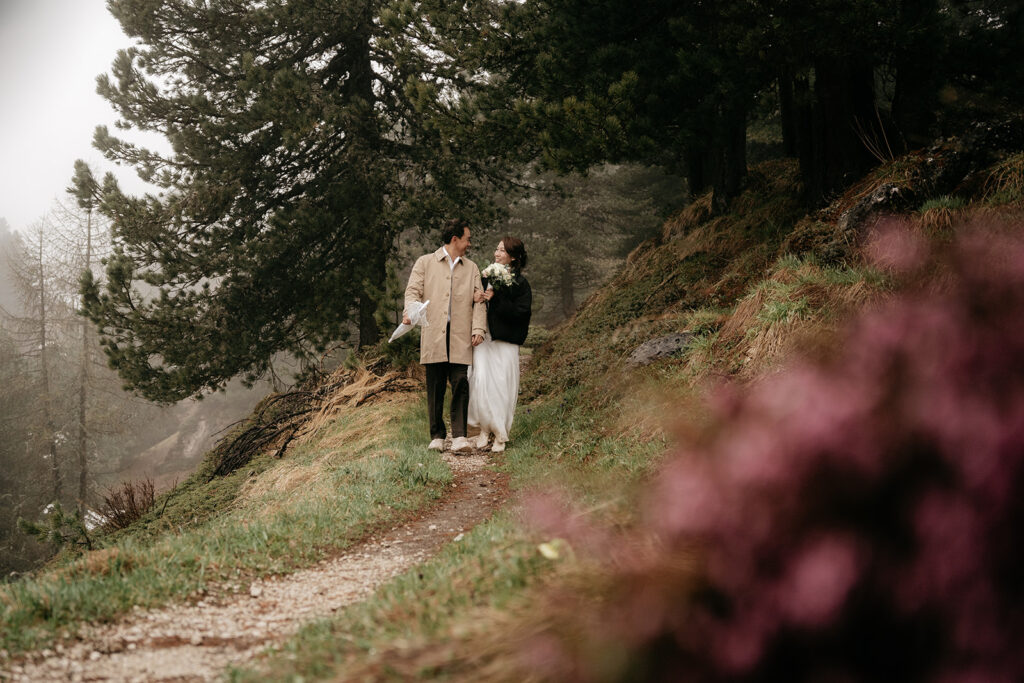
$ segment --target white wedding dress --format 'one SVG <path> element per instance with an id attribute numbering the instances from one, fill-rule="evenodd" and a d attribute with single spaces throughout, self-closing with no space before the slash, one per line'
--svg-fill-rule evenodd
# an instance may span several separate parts
<path id="1" fill-rule="evenodd" d="M 508 440 L 516 406 L 519 388 L 519 345 L 495 340 L 487 333 L 483 342 L 474 348 L 473 364 L 469 369 L 470 392 L 468 411 L 468 425 L 479 428 L 482 434 L 493 433 L 495 444 L 503 444 Z"/>

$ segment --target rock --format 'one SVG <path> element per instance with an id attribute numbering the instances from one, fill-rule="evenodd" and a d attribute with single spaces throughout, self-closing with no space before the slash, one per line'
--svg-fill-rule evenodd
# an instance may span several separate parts
<path id="1" fill-rule="evenodd" d="M 636 349 L 627 360 L 628 364 L 636 366 L 645 366 L 656 360 L 668 357 L 678 352 L 686 346 L 694 335 L 689 332 L 680 332 L 647 341 Z"/>
<path id="2" fill-rule="evenodd" d="M 261 596 L 263 592 L 262 586 L 256 583 L 250 584 L 249 593 L 252 598 L 257 598 Z"/>
<path id="3" fill-rule="evenodd" d="M 906 188 L 902 188 L 893 183 L 882 183 L 841 215 L 838 221 L 839 232 L 858 232 L 861 227 L 866 225 L 871 217 L 881 213 L 896 213 L 906 208 L 912 199 L 911 194 Z"/>

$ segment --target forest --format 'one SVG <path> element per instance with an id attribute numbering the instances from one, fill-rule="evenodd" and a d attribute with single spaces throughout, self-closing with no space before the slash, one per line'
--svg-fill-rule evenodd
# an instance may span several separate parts
<path id="1" fill-rule="evenodd" d="M 67 193 L 30 232 L 0 224 L 5 282 L 0 327 L 0 518 L 2 653 L 26 674 L 53 658 L 31 654 L 72 638 L 85 620 L 114 623 L 137 605 L 226 605 L 271 591 L 269 581 L 380 541 L 379 552 L 397 542 L 383 532 L 443 508 L 470 481 L 494 507 L 360 603 L 279 636 L 213 636 L 286 648 L 229 665 L 231 679 L 696 680 L 1012 680 L 1020 674 L 1020 553 L 1007 545 L 1019 513 L 1021 372 L 1013 369 L 1024 174 L 1024 6 L 1014 0 L 724 0 L 715 4 L 610 0 L 491 0 L 460 5 L 430 0 L 283 0 L 272 2 L 109 0 L 106 6 L 135 45 L 117 52 L 96 87 L 121 117 L 116 130 L 98 125 L 92 143 L 107 162 L 133 168 L 153 191 L 136 195 L 80 159 L 69 165 Z M 424 450 L 417 333 L 390 345 L 412 262 L 437 248 L 443 224 L 455 217 L 473 226 L 472 260 L 483 268 L 499 240 L 516 235 L 529 248 L 533 311 L 510 453 L 470 474 Z M 634 360 L 646 341 L 682 340 L 655 362 Z M 130 141 L 127 131 L 158 131 L 170 145 L 164 152 Z M 60 572 L 82 579 L 82 590 L 60 585 Z M 944 543 L 967 560 L 942 560 Z"/>

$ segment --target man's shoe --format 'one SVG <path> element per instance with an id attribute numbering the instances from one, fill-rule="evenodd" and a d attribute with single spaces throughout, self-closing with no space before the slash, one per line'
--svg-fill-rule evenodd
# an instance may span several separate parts
<path id="1" fill-rule="evenodd" d="M 487 448 L 488 443 L 489 439 L 489 432 L 481 432 L 476 441 L 476 448 L 483 450 Z"/>
<path id="2" fill-rule="evenodd" d="M 452 442 L 451 451 L 458 452 L 472 450 L 473 446 L 469 440 L 463 436 L 461 437 L 455 437 Z"/>
<path id="3" fill-rule="evenodd" d="M 491 452 L 496 453 L 502 453 L 505 449 L 505 442 L 501 441 L 495 440 L 491 448 Z"/>
<path id="4" fill-rule="evenodd" d="M 428 445 L 428 449 L 433 450 L 440 451 L 444 451 L 444 439 L 437 438 L 432 440 Z"/>

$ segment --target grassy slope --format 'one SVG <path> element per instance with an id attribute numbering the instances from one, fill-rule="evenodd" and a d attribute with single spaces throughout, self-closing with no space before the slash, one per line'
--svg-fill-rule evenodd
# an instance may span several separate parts
<path id="1" fill-rule="evenodd" d="M 787 162 L 765 163 L 753 172 L 749 188 L 727 216 L 709 217 L 706 196 L 667 223 L 661 240 L 639 246 L 610 284 L 585 303 L 578 315 L 535 353 L 513 435 L 514 445 L 501 463 L 519 492 L 558 487 L 591 517 L 627 526 L 636 512 L 637 492 L 670 443 L 673 428 L 700 421 L 703 405 L 699 388 L 703 380 L 723 377 L 755 382 L 793 351 L 827 354 L 846 314 L 885 293 L 885 278 L 864 265 L 857 251 L 858 234 L 843 234 L 836 226 L 837 206 L 848 206 L 879 184 L 906 170 L 902 160 L 881 169 L 820 215 L 806 216 L 797 201 L 796 168 Z M 329 620 L 312 624 L 267 658 L 261 671 L 233 671 L 234 680 L 406 680 L 410 678 L 465 680 L 524 680 L 523 647 L 544 627 L 553 585 L 577 585 L 600 595 L 584 563 L 555 541 L 556 557 L 540 552 L 542 542 L 553 542 L 528 529 L 517 498 L 504 511 L 429 562 L 383 587 L 373 598 Z M 930 198 L 906 217 L 912 226 L 941 235 L 944 221 L 933 214 L 952 205 L 965 211 L 1021 204 L 1024 183 L 956 200 Z M 676 356 L 641 369 L 628 369 L 623 360 L 644 340 L 682 329 L 695 333 L 692 342 Z"/>
<path id="2" fill-rule="evenodd" d="M 635 510 L 636 492 L 668 446 L 674 419 L 685 411 L 692 422 L 701 416 L 699 381 L 716 375 L 754 381 L 794 347 L 827 349 L 827 340 L 846 310 L 878 294 L 884 282 L 858 262 L 852 236 L 840 233 L 826 216 L 806 217 L 797 200 L 796 169 L 790 162 L 769 162 L 753 170 L 748 189 L 727 216 L 709 217 L 707 196 L 667 223 L 661 239 L 640 245 L 620 272 L 534 355 L 513 435 L 514 445 L 497 465 L 510 473 L 514 492 L 558 487 L 597 517 L 627 525 Z M 65 560 L 34 577 L 0 589 L 0 648 L 16 650 L 40 646 L 85 620 L 109 620 L 134 604 L 153 605 L 194 595 L 200 588 L 241 591 L 252 576 L 296 569 L 338 551 L 377 525 L 388 524 L 437 497 L 450 475 L 441 461 L 422 450 L 422 399 L 398 394 L 388 401 L 343 412 L 322 432 L 291 450 L 282 461 L 264 455 L 230 476 L 207 482 L 202 470 L 156 512 L 128 533 L 107 540 L 109 547 L 83 558 Z M 538 552 L 539 537 L 523 524 L 516 501 L 425 565 L 388 583 L 373 599 L 305 629 L 265 662 L 274 678 L 448 677 L 517 679 L 518 636 L 543 610 L 544 586 L 570 580 L 581 568 L 564 546 L 553 560 Z M 681 329 L 695 333 L 692 342 L 675 357 L 638 370 L 627 369 L 623 360 L 642 341 Z M 1006 180 L 1022 163 L 997 168 L 1001 184 L 983 200 L 990 204 L 1020 203 L 1020 185 Z M 924 226 L 942 225 L 933 214 L 957 202 L 941 200 L 913 218 Z M 237 671 L 238 680 L 261 680 L 268 674 Z M 887 178 L 883 168 L 871 182 Z"/>
<path id="3" fill-rule="evenodd" d="M 79 557 L 63 558 L 35 575 L 0 588 L 0 648 L 15 652 L 45 646 L 57 635 L 73 633 L 82 622 L 107 622 L 135 605 L 152 606 L 197 595 L 202 591 L 244 592 L 252 578 L 291 571 L 330 556 L 378 527 L 389 525 L 438 498 L 452 474 L 436 454 L 422 451 L 421 396 L 398 394 L 360 409 L 344 409 L 325 427 L 293 447 L 282 461 L 265 454 L 231 475 L 207 481 L 208 462 L 167 500 L 158 500 L 155 510 L 131 529 L 101 540 L 106 547 Z"/>

